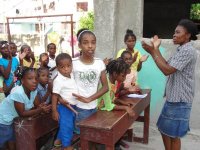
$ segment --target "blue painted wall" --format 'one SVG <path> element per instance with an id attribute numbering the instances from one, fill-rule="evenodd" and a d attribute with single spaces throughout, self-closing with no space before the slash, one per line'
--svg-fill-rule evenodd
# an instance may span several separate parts
<path id="1" fill-rule="evenodd" d="M 152 89 L 151 94 L 151 115 L 152 113 L 154 114 L 156 110 L 155 108 L 158 106 L 160 107 L 160 101 L 163 101 L 164 89 L 165 91 L 166 78 L 164 74 L 159 70 L 151 56 L 150 55 L 146 62 L 143 63 L 142 68 L 138 74 L 138 82 L 141 88 L 148 88 Z M 135 48 L 140 51 L 142 55 L 147 54 L 149 55 L 142 47 L 140 42 L 137 42 Z M 160 50 L 163 55 L 165 53 L 165 49 L 162 47 L 161 46 Z"/>

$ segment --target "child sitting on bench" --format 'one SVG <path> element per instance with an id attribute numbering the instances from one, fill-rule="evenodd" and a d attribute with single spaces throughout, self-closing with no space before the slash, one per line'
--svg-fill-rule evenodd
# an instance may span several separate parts
<path id="1" fill-rule="evenodd" d="M 119 59 L 118 60 L 114 60 L 110 61 L 106 67 L 106 69 L 108 74 L 107 79 L 108 79 L 108 83 L 109 91 L 102 96 L 98 99 L 98 108 L 101 110 L 105 110 L 109 111 L 114 110 L 123 110 L 127 111 L 130 116 L 134 116 L 134 112 L 131 105 L 123 103 L 122 100 L 118 99 L 115 95 L 117 91 L 117 82 L 123 82 L 126 78 L 127 71 L 129 70 L 129 65 L 124 62 L 123 60 Z"/>

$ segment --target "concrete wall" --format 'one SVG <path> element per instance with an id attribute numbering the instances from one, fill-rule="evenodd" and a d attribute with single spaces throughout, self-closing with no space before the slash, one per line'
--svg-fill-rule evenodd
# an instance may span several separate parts
<path id="1" fill-rule="evenodd" d="M 132 29 L 137 36 L 140 37 L 142 36 L 142 31 L 143 27 L 142 24 L 143 20 L 141 19 L 143 15 L 143 0 L 111 0 L 103 0 L 99 1 L 95 0 L 94 2 L 95 22 L 95 33 L 97 36 L 97 48 L 96 55 L 97 55 L 102 58 L 109 57 L 113 57 L 115 56 L 117 51 L 124 46 L 123 39 L 126 32 L 126 29 Z"/>
<path id="2" fill-rule="evenodd" d="M 110 57 L 115 57 L 117 50 L 118 50 L 125 46 L 123 40 L 125 33 L 126 29 L 129 28 L 133 30 L 139 40 L 141 40 L 142 36 L 143 24 L 143 5 L 144 1 L 142 0 L 103 0 L 100 1 L 96 0 L 94 1 L 95 23 L 95 33 L 97 37 L 97 41 L 96 56 L 101 58 Z M 196 69 L 195 75 L 196 81 L 194 102 L 191 117 L 191 128 L 196 129 L 200 129 L 200 120 L 198 116 L 200 113 L 200 100 L 199 102 L 200 93 L 199 88 L 200 90 L 199 82 L 200 84 L 200 70 Z M 170 55 L 172 55 L 176 48 L 173 44 L 171 40 L 162 40 L 161 46 L 165 48 L 164 58 L 168 59 Z M 154 126 L 156 122 L 161 110 L 164 100 L 161 100 L 156 106 L 155 110 L 151 110 L 155 112 L 151 114 L 151 122 Z M 200 62 L 199 58 L 200 50 L 200 42 L 199 40 L 195 42 L 195 45 L 198 49 L 198 59 L 196 68 L 199 68 Z M 154 82 L 159 82 L 158 80 Z"/>

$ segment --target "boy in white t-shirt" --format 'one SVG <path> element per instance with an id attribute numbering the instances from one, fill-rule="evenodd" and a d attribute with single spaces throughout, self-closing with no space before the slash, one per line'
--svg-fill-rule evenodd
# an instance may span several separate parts
<path id="1" fill-rule="evenodd" d="M 49 60 L 48 67 L 50 67 L 49 71 L 50 69 L 51 79 L 54 79 L 56 77 L 57 73 L 57 71 L 55 59 L 56 55 L 55 57 L 56 51 L 56 45 L 53 43 L 49 43 L 47 46 L 48 56 L 49 54 Z"/>
<path id="2" fill-rule="evenodd" d="M 64 149 L 65 150 L 72 150 L 71 143 L 71 139 L 72 141 L 74 127 L 75 117 L 75 112 L 73 108 L 77 104 L 77 100 L 75 98 L 72 94 L 73 93 L 78 93 L 75 81 L 72 74 L 72 61 L 71 56 L 65 53 L 60 53 L 56 58 L 56 65 L 58 70 L 58 74 L 56 78 L 54 79 L 53 83 L 53 87 L 52 104 L 53 118 L 59 122 L 59 128 L 57 138 L 58 142 L 60 140 Z M 58 103 L 59 100 L 63 101 L 61 102 L 63 103 Z M 60 100 L 59 96 L 60 97 L 62 98 Z"/>

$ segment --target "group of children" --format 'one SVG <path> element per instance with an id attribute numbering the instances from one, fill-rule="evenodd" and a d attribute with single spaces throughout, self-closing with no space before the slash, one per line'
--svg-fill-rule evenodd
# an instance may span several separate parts
<path id="1" fill-rule="evenodd" d="M 96 37 L 93 32 L 84 29 L 79 31 L 77 38 L 79 43 L 78 45 L 81 50 L 80 56 L 72 59 L 70 55 L 62 53 L 55 57 L 56 49 L 56 45 L 51 43 L 46 47 L 49 54 L 45 53 L 41 53 L 39 60 L 40 66 L 36 71 L 37 66 L 33 52 L 31 50 L 30 46 L 26 45 L 22 46 L 20 53 L 17 57 L 16 50 L 11 54 L 11 44 L 4 41 L 0 43 L 0 51 L 2 55 L 0 59 L 0 71 L 3 81 L 3 86 L 0 90 L 0 93 L 4 93 L 7 97 L 0 102 L 0 131 L 4 131 L 6 133 L 0 132 L 0 149 L 7 141 L 10 149 L 14 149 L 14 140 L 13 119 L 18 116 L 25 117 L 44 112 L 49 112 L 52 108 L 52 115 L 54 120 L 58 121 L 59 127 L 56 139 L 53 145 L 62 145 L 64 150 L 72 150 L 71 143 L 73 132 L 80 133 L 79 127 L 76 127 L 75 122 L 78 122 L 90 116 L 97 111 L 97 109 L 110 111 L 115 110 L 126 110 L 130 116 L 134 116 L 134 113 L 131 102 L 123 101 L 121 98 L 129 93 L 140 92 L 138 85 L 137 87 L 136 74 L 141 68 L 142 64 L 149 56 L 141 56 L 140 52 L 135 52 L 134 47 L 136 38 L 132 31 L 128 30 L 124 40 L 127 46 L 127 48 L 121 51 L 120 57 L 105 64 L 101 59 L 94 57 L 96 46 Z M 21 81 L 16 86 L 16 80 Z M 16 87 L 12 90 L 14 86 Z"/>

